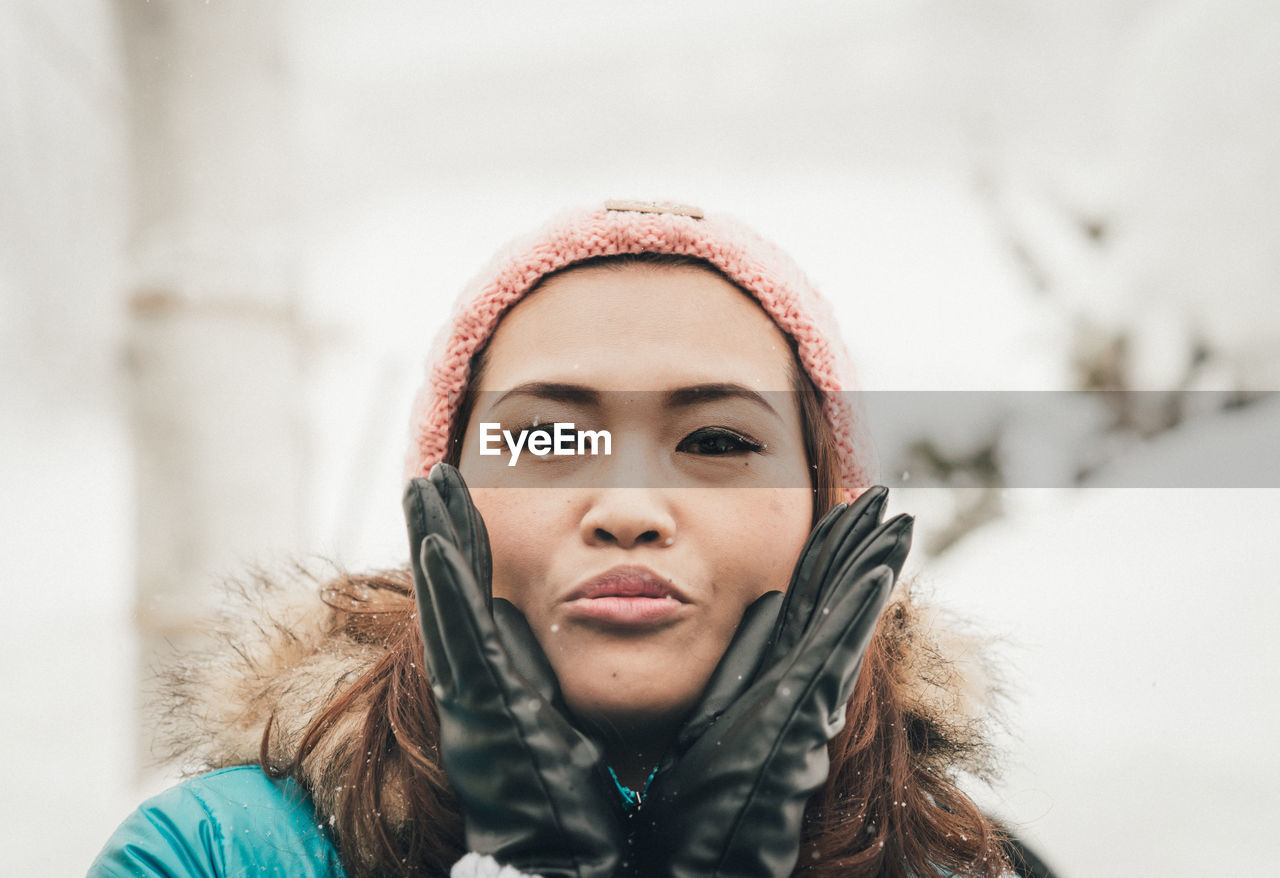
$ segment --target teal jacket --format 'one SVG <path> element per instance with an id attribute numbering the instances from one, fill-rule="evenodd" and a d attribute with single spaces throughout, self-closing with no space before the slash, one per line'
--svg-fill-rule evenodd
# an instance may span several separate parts
<path id="1" fill-rule="evenodd" d="M 311 801 L 292 779 L 273 780 L 259 766 L 241 766 L 214 771 L 183 782 L 142 803 L 120 826 L 90 867 L 86 878 L 250 878 L 347 878 L 325 826 L 317 823 Z M 494 874 L 484 864 L 464 862 L 467 867 L 453 874 Z M 1029 875 L 1048 875 L 1048 870 L 1023 873 Z"/>
<path id="2" fill-rule="evenodd" d="M 293 779 L 273 780 L 258 766 L 240 766 L 209 772 L 181 783 L 144 802 L 117 829 L 90 868 L 87 878 L 239 878 L 246 876 L 287 876 L 301 878 L 345 878 L 345 872 L 324 824 L 318 823 L 311 800 Z M 452 874 L 487 874 L 484 864 L 467 861 L 465 867 Z M 636 793 L 618 784 L 625 806 L 629 808 L 639 799 Z"/>
<path id="3" fill-rule="evenodd" d="M 295 878 L 345 878 L 345 872 L 325 826 L 317 824 L 311 800 L 293 780 L 273 780 L 258 766 L 242 766 L 215 771 L 186 781 L 144 802 L 114 833 L 88 871 L 88 878 L 237 878 L 277 876 Z"/>

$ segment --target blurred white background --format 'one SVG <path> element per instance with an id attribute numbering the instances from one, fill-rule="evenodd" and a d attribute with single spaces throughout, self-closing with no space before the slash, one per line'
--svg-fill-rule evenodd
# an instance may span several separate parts
<path id="1" fill-rule="evenodd" d="M 1264 0 L 1144 0 L 587 3 L 191 2 L 9 0 L 0 7 L 0 556 L 7 611 L 0 616 L 0 729 L 10 785 L 0 800 L 0 843 L 11 874 L 80 874 L 124 814 L 170 777 L 148 766 L 138 708 L 144 669 L 198 620 L 217 577 L 296 556 L 336 558 L 357 569 L 404 561 L 398 489 L 409 402 L 428 346 L 460 288 L 500 244 L 564 207 L 619 197 L 673 199 L 736 215 L 788 249 L 833 301 L 869 390 L 1280 389 L 1280 8 Z M 1279 489 L 1133 490 L 1126 476 L 1183 447 L 1280 446 L 1280 407 L 1270 400 L 1144 431 L 1081 488 L 988 490 L 975 518 L 962 490 L 898 490 L 893 504 L 920 516 L 915 569 L 938 599 L 1002 638 L 1014 695 L 1005 781 L 979 793 L 1067 876 L 1270 874 L 1280 860 L 1280 706 Z"/>

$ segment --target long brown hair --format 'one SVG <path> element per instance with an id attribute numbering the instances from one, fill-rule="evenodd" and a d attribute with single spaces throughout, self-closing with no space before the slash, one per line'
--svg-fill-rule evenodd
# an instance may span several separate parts
<path id="1" fill-rule="evenodd" d="M 438 717 L 422 661 L 423 649 L 415 618 L 412 579 L 407 570 L 338 577 L 321 595 L 338 614 L 343 635 L 385 651 L 370 669 L 349 684 L 312 722 L 299 741 L 293 762 L 274 772 L 323 778 L 330 822 L 347 871 L 354 878 L 445 875 L 465 851 L 461 813 L 440 763 Z M 807 807 L 796 877 L 881 876 L 888 878 L 944 874 L 998 877 L 1007 870 L 1000 832 L 957 787 L 950 761 L 967 745 L 956 744 L 938 722 L 909 698 L 908 653 L 915 649 L 914 607 L 905 586 L 878 622 L 849 705 L 846 726 L 829 745 L 831 761 L 828 781 Z M 800 367 L 793 344 L 793 378 L 812 478 L 814 522 L 843 498 L 835 440 L 822 409 L 822 397 Z M 446 460 L 456 465 L 484 363 L 484 348 L 473 359 L 470 384 L 452 424 Z M 635 262 L 697 266 L 721 274 L 711 264 L 689 258 L 642 254 L 591 261 L 622 266 Z M 269 725 L 262 740 L 262 763 L 268 770 L 272 730 Z M 351 738 L 335 748 L 335 736 Z M 316 771 L 312 763 L 329 760 Z"/>

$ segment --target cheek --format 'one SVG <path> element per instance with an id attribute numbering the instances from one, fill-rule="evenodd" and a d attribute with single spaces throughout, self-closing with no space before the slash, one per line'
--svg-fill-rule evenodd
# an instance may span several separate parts
<path id="1" fill-rule="evenodd" d="M 754 492 L 742 491 L 736 502 L 711 514 L 709 520 L 721 522 L 717 532 L 712 538 L 718 585 L 739 609 L 770 590 L 785 591 L 798 556 L 808 536 L 811 513 L 811 492 L 807 489 L 773 489 L 751 497 Z"/>
<path id="2" fill-rule="evenodd" d="M 554 554 L 552 542 L 561 529 L 555 524 L 563 517 L 564 502 L 558 502 L 554 492 L 512 489 L 478 488 L 472 490 L 473 501 L 484 520 L 488 532 L 493 562 L 493 595 L 510 601 L 523 611 L 528 612 L 532 593 L 539 583 L 546 580 L 546 574 Z"/>

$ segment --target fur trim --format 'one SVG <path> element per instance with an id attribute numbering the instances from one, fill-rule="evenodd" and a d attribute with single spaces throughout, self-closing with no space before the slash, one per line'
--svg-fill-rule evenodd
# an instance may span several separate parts
<path id="1" fill-rule="evenodd" d="M 187 652 L 162 671 L 158 695 L 153 706 L 157 717 L 154 749 L 164 760 L 178 764 L 186 775 L 235 765 L 260 764 L 279 773 L 290 769 L 306 730 L 349 684 L 370 670 L 385 653 L 384 647 L 361 640 L 345 621 L 346 615 L 323 600 L 328 580 L 300 567 L 287 577 L 271 577 L 259 571 L 247 580 L 226 583 L 221 615 L 211 627 L 207 644 Z M 355 746 L 363 712 L 357 708 L 345 715 L 302 765 L 302 780 L 321 814 L 335 814 L 340 788 L 337 780 L 356 757 Z M 404 807 L 393 780 L 384 791 L 384 804 L 394 819 Z M 263 753 L 263 740 L 270 724 L 268 752 Z"/>
<path id="2" fill-rule="evenodd" d="M 208 642 L 187 652 L 163 671 L 158 705 L 157 748 L 165 759 L 178 762 L 187 773 L 258 762 L 266 723 L 273 723 L 273 762 L 295 746 L 306 726 L 346 683 L 367 669 L 377 657 L 377 651 L 339 636 L 336 612 L 318 599 L 315 582 L 303 571 L 294 576 L 277 580 L 260 573 L 248 581 L 228 583 L 218 619 L 211 625 Z"/>
<path id="3" fill-rule="evenodd" d="M 893 663 L 905 694 L 905 707 L 912 723 L 912 743 L 936 772 L 951 775 L 961 772 L 989 782 L 996 776 L 996 754 L 991 742 L 995 728 L 1004 725 L 1004 688 L 999 674 L 988 654 L 992 641 L 957 616 L 925 602 L 914 592 L 915 582 L 900 582 L 880 624 L 890 633 Z"/>
<path id="4" fill-rule="evenodd" d="M 301 569 L 279 579 L 258 573 L 246 582 L 229 585 L 223 612 L 207 647 L 187 654 L 163 674 L 157 705 L 157 750 L 190 773 L 242 764 L 260 764 L 263 735 L 270 722 L 271 732 L 265 767 L 281 772 L 291 766 L 304 732 L 350 683 L 374 667 L 387 648 L 364 638 L 350 620 L 364 614 L 345 614 L 324 601 L 351 592 L 353 580 L 341 574 L 328 580 Z M 881 624 L 889 627 L 894 662 L 904 683 L 914 746 L 923 751 L 930 766 L 944 774 L 963 772 L 985 779 L 994 775 L 988 731 L 998 716 L 999 689 L 984 654 L 987 641 L 910 594 L 910 583 L 900 583 Z M 302 765 L 302 782 L 314 798 L 320 815 L 335 813 L 341 788 L 339 778 L 356 757 L 358 731 L 366 709 L 357 704 Z M 403 798 L 397 791 L 397 773 L 390 765 L 383 807 L 394 824 L 404 821 Z M 411 597 L 369 589 L 370 600 L 383 601 L 389 611 L 411 609 Z"/>

